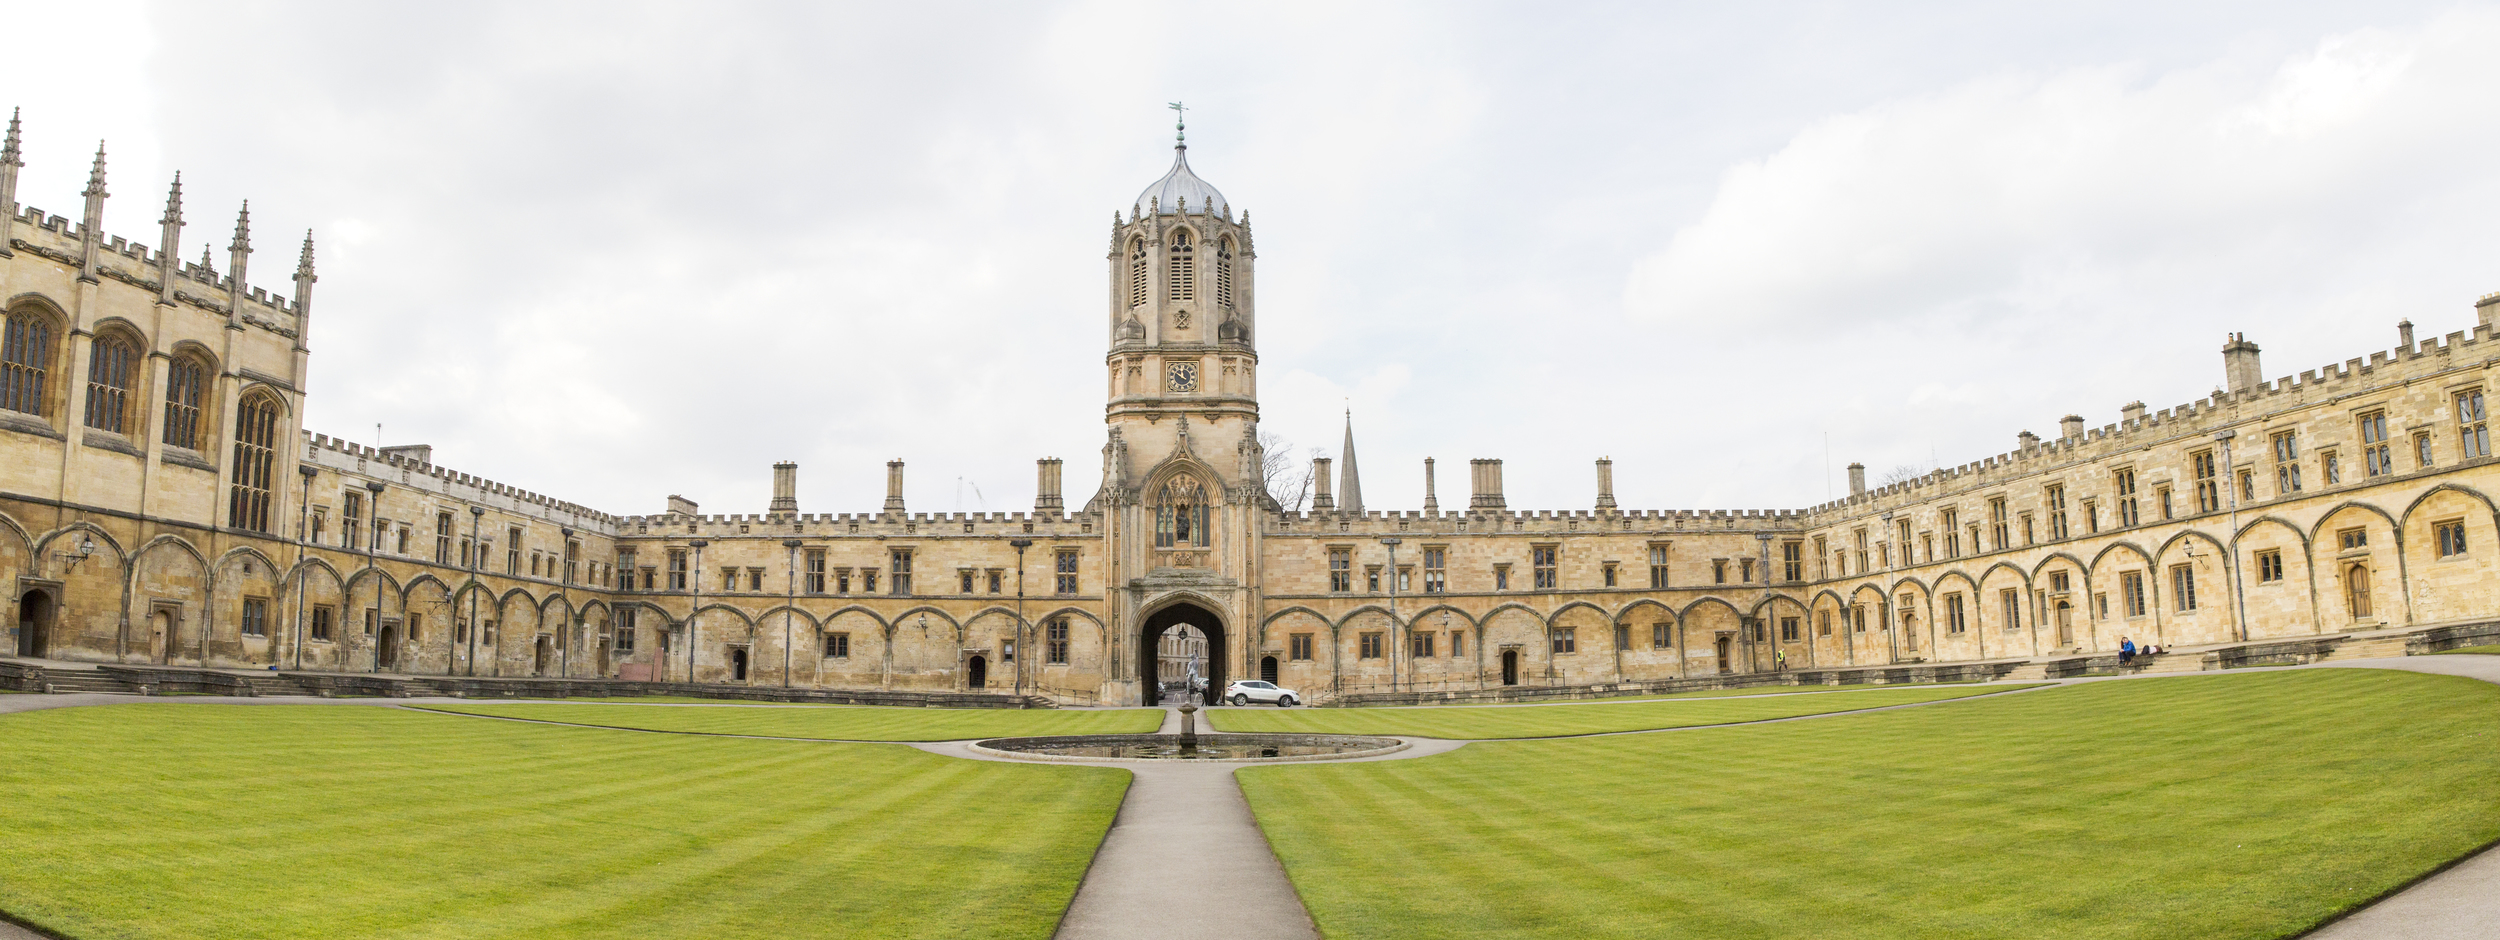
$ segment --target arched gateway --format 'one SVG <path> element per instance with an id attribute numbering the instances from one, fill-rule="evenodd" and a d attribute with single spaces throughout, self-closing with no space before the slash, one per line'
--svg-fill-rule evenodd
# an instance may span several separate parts
<path id="1" fill-rule="evenodd" d="M 1138 658 L 1137 673 L 1143 704 L 1152 705 L 1159 702 L 1161 693 L 1158 676 L 1163 641 L 1167 633 L 1179 634 L 1183 625 L 1194 627 L 1206 644 L 1205 656 L 1200 666 L 1206 689 L 1200 697 L 1200 705 L 1215 705 L 1227 682 L 1226 673 L 1227 651 L 1226 634 L 1220 618 L 1213 612 L 1195 603 L 1182 601 L 1157 609 L 1144 619 L 1136 646 Z"/>

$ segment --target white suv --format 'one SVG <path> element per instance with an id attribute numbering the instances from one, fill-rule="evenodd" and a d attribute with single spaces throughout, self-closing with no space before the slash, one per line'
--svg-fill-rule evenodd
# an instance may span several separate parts
<path id="1" fill-rule="evenodd" d="M 1298 695 L 1293 690 L 1280 688 L 1272 683 L 1254 680 L 1242 680 L 1230 683 L 1225 692 L 1225 700 L 1235 706 L 1246 706 L 1254 702 L 1271 702 L 1281 707 L 1290 707 L 1298 702 Z"/>

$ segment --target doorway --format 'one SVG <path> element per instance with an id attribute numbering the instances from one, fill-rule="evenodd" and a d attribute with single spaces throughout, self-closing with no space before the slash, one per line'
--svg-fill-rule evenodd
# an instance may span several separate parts
<path id="1" fill-rule="evenodd" d="M 2370 619 L 2372 615 L 2369 568 L 2356 564 L 2347 569 L 2346 586 L 2351 617 L 2357 621 Z"/>
<path id="2" fill-rule="evenodd" d="M 17 620 L 17 656 L 40 659 L 47 651 L 56 608 L 49 594 L 40 590 L 29 590 L 20 599 Z"/>
<path id="3" fill-rule="evenodd" d="M 174 620 L 171 611 L 160 609 L 150 618 L 151 626 L 151 662 L 162 665 L 170 665 L 177 644 Z"/>
<path id="4" fill-rule="evenodd" d="M 1220 620 L 1211 610 L 1190 602 L 1178 602 L 1154 612 L 1145 619 L 1138 636 L 1136 672 L 1144 705 L 1160 703 L 1167 645 L 1171 648 L 1176 675 L 1171 677 L 1175 694 L 1183 692 L 1187 667 L 1182 662 L 1194 663 L 1205 686 L 1200 705 L 1214 706 L 1226 684 L 1226 636 Z M 1166 644 L 1167 635 L 1174 641 Z"/>
<path id="5" fill-rule="evenodd" d="M 1519 682 L 1519 651 L 1515 649 L 1504 649 L 1501 656 L 1501 683 L 1506 686 L 1516 686 Z"/>
<path id="6" fill-rule="evenodd" d="M 1717 636 L 1715 642 L 1715 648 L 1717 672 L 1722 675 L 1732 673 L 1732 655 L 1733 639 L 1730 635 L 1723 633 Z"/>
<path id="7" fill-rule="evenodd" d="M 379 631 L 376 655 L 376 671 L 398 671 L 400 654 L 400 627 L 395 623 L 386 621 Z"/>
<path id="8" fill-rule="evenodd" d="M 2056 607 L 2056 628 L 2059 647 L 2065 647 L 2075 645 L 2070 604 L 2061 600 Z"/>
<path id="9" fill-rule="evenodd" d="M 967 665 L 967 677 L 968 688 L 975 690 L 986 688 L 987 668 L 986 656 L 977 654 L 971 657 Z"/>
<path id="10" fill-rule="evenodd" d="M 553 655 L 553 639 L 544 633 L 536 637 L 534 648 L 534 676 L 546 677 Z"/>
<path id="11" fill-rule="evenodd" d="M 1272 685 L 1279 683 L 1280 668 L 1277 658 L 1272 656 L 1262 658 L 1261 667 L 1261 679 Z"/>
<path id="12" fill-rule="evenodd" d="M 732 648 L 731 653 L 731 668 L 733 681 L 744 682 L 748 680 L 749 660 L 748 650 L 744 648 Z"/>

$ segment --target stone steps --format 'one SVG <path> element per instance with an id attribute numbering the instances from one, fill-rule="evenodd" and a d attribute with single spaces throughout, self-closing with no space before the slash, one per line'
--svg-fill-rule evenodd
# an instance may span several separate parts
<path id="1" fill-rule="evenodd" d="M 87 671 L 68 671 L 46 670 L 42 683 L 45 691 L 53 694 L 82 693 L 140 694 L 140 689 L 118 679 Z"/>
<path id="2" fill-rule="evenodd" d="M 2407 637 L 2402 635 L 2353 639 L 2341 644 L 2320 660 L 2324 662 L 2336 662 L 2366 659 L 2401 657 L 2407 655 Z"/>

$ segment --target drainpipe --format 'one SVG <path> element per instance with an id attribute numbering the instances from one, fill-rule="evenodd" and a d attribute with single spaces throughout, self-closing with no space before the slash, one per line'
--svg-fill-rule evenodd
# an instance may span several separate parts
<path id="1" fill-rule="evenodd" d="M 796 566 L 796 553 L 801 542 L 795 538 L 782 542 L 788 552 L 788 595 L 785 602 L 784 650 L 785 654 L 783 685 L 785 689 L 791 687 L 792 655 L 791 645 L 792 633 L 791 621 L 795 602 L 795 588 L 798 574 Z"/>
<path id="2" fill-rule="evenodd" d="M 2230 445 L 2236 431 L 2226 428 L 2212 435 L 2219 443 L 2219 456 L 2226 474 L 2224 482 L 2230 491 L 2230 544 L 2225 547 L 2226 559 L 2226 571 L 2234 589 L 2235 634 L 2238 641 L 2246 643 L 2249 639 L 2245 615 L 2245 588 L 2240 569 L 2237 545 L 2239 498 L 2236 473 L 2231 471 Z"/>
<path id="3" fill-rule="evenodd" d="M 299 472 L 303 479 L 302 497 L 299 501 L 299 528 L 296 540 L 298 551 L 295 565 L 297 586 L 295 591 L 297 603 L 294 619 L 295 650 L 294 655 L 294 669 L 302 670 L 303 633 L 306 547 L 305 540 L 308 528 L 309 489 L 319 469 L 311 464 L 299 465 Z"/>
<path id="4" fill-rule="evenodd" d="M 708 545 L 708 540 L 696 539 L 689 543 L 694 550 L 691 569 L 689 573 L 692 600 L 687 625 L 688 685 L 696 681 L 697 622 L 699 616 L 702 578 L 704 573 L 702 562 L 703 549 Z"/>
<path id="5" fill-rule="evenodd" d="M 472 516 L 472 530 L 470 544 L 469 584 L 471 601 L 467 634 L 468 638 L 467 673 L 468 677 L 475 677 L 475 660 L 478 642 L 482 627 L 478 619 L 478 608 L 477 593 L 479 563 L 482 561 L 483 549 L 477 538 L 479 520 L 485 510 L 481 507 L 473 505 L 468 508 Z"/>

